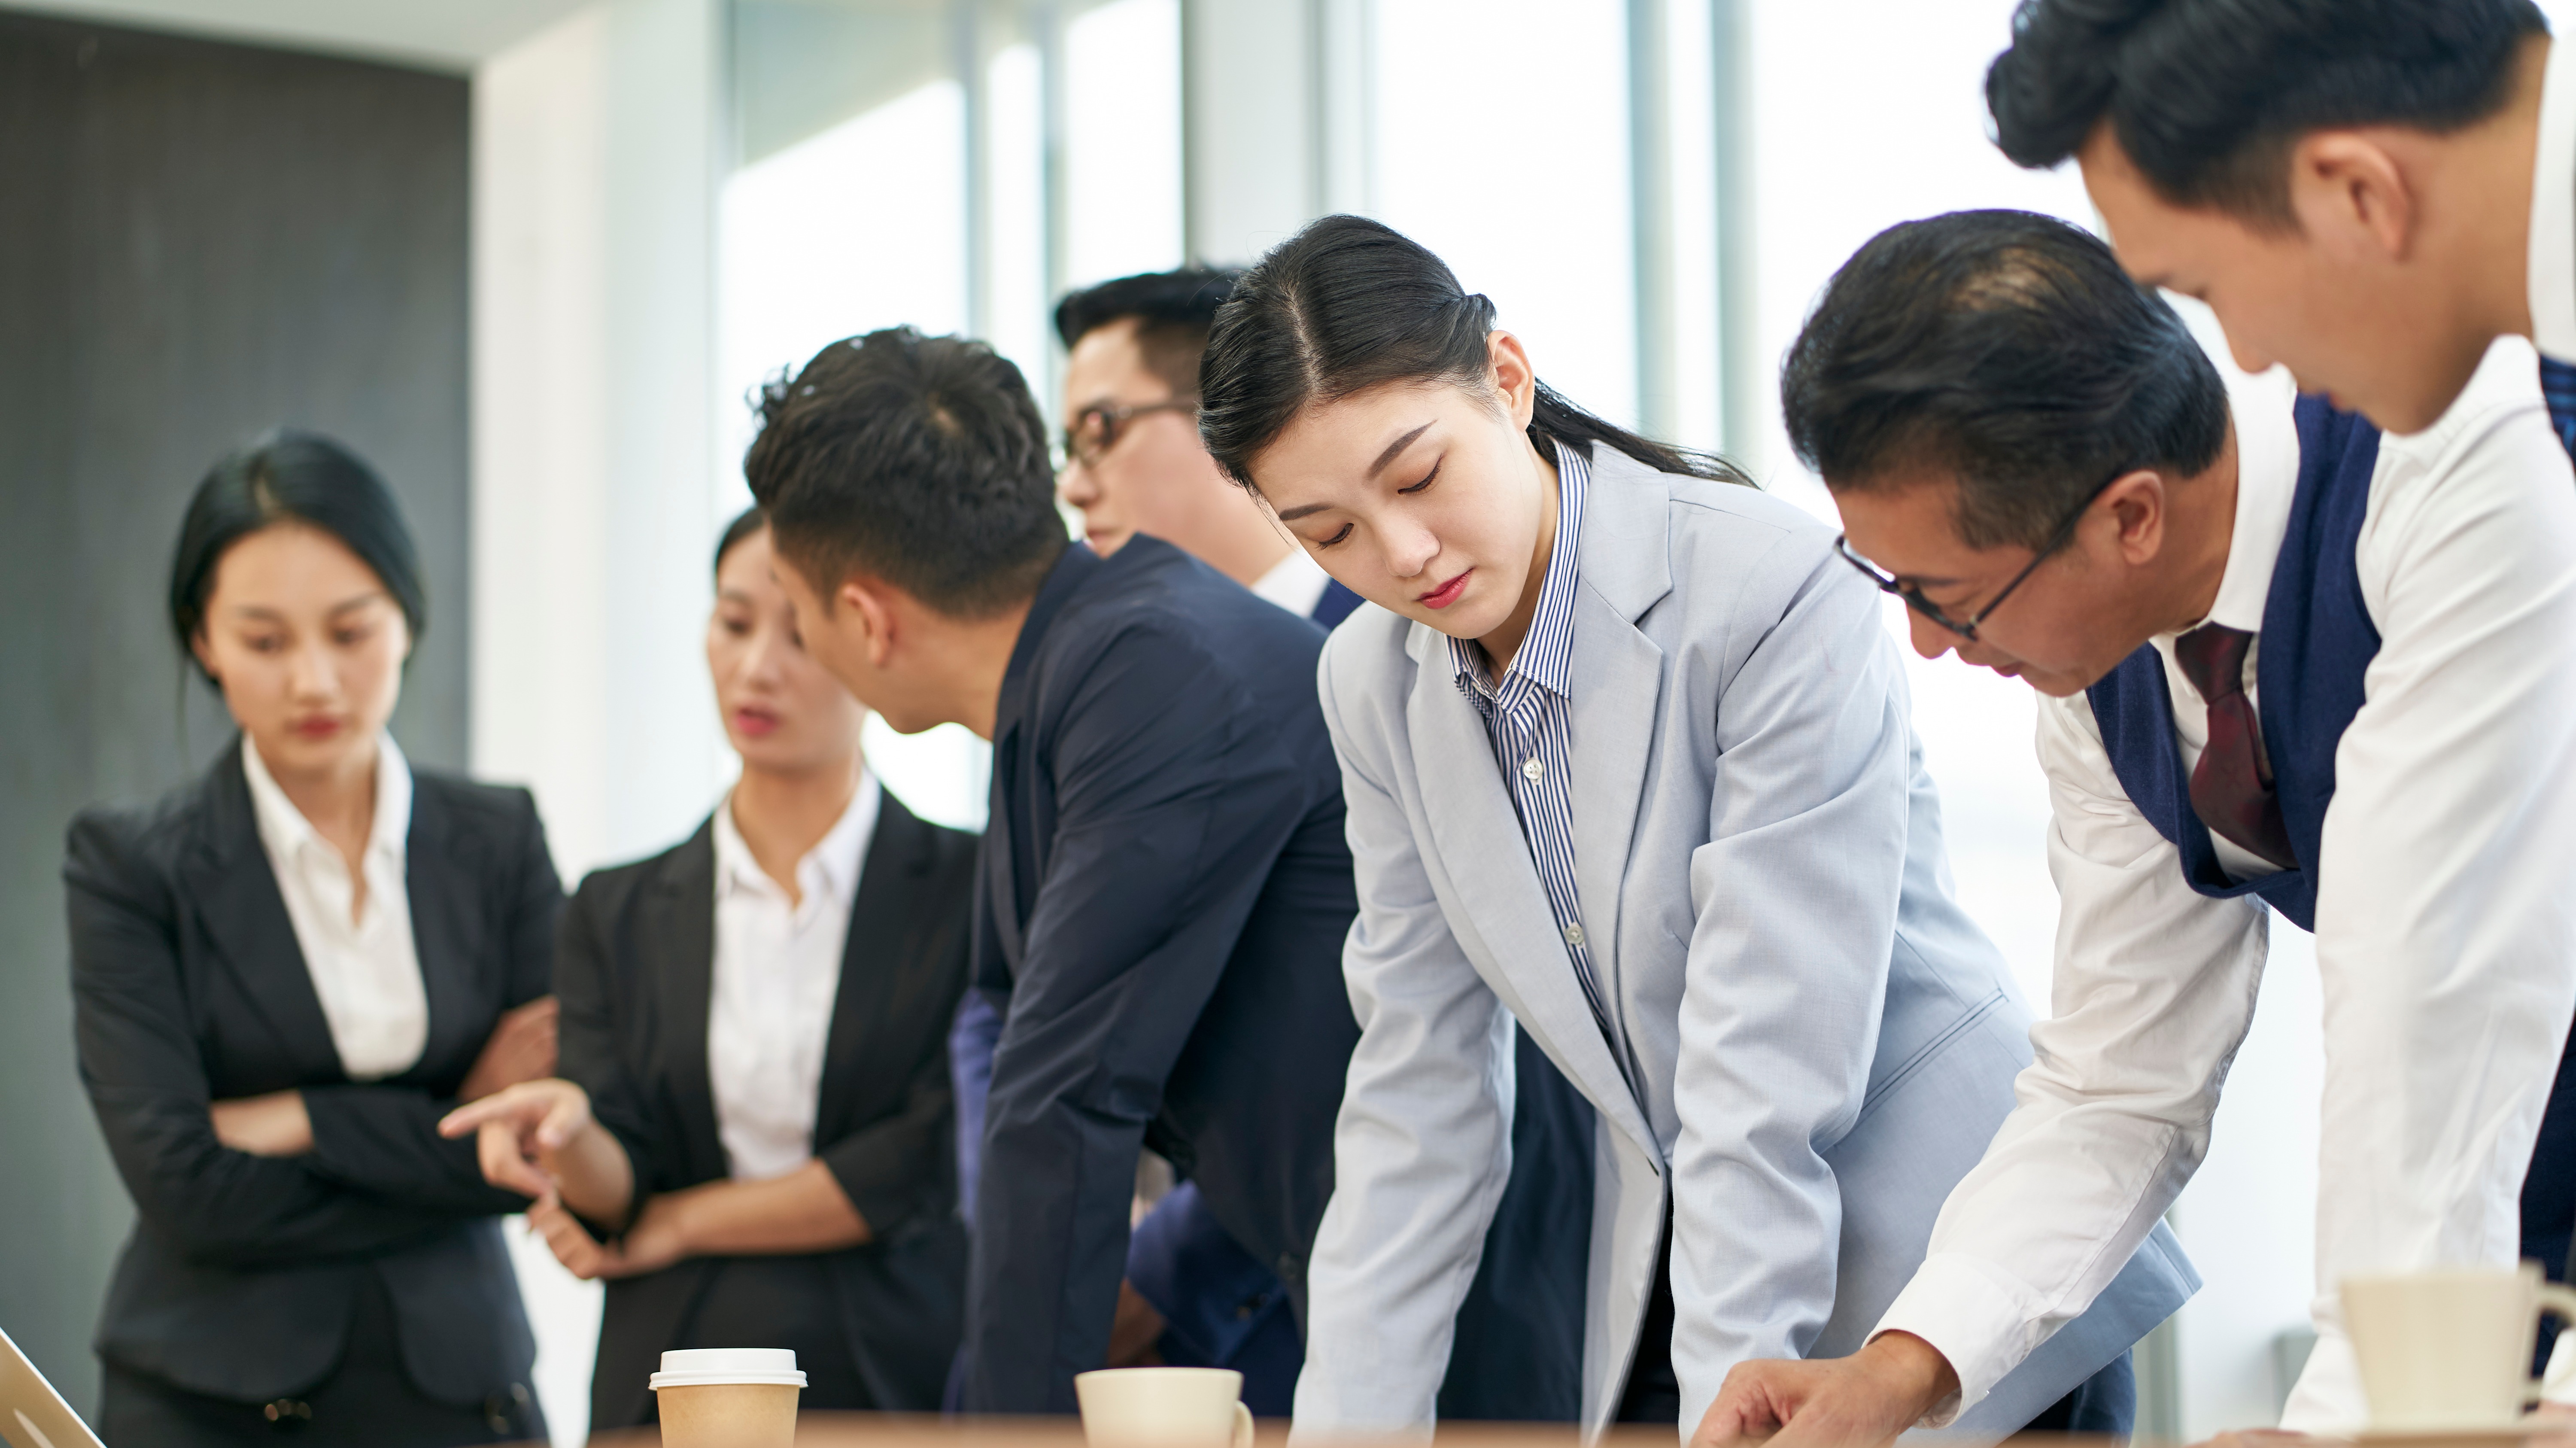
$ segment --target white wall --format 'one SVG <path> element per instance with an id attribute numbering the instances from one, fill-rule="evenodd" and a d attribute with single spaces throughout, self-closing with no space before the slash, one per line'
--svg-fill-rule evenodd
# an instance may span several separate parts
<path id="1" fill-rule="evenodd" d="M 712 478 L 712 204 L 720 141 L 718 0 L 600 0 L 480 64 L 475 74 L 473 155 L 474 771 L 533 788 L 568 886 L 586 869 L 659 850 L 691 830 L 720 789 L 716 725 L 700 650 L 716 504 Z M 582 1442 L 600 1293 L 572 1279 L 516 1227 L 509 1233 L 540 1347 L 536 1386 L 558 1443 Z"/>

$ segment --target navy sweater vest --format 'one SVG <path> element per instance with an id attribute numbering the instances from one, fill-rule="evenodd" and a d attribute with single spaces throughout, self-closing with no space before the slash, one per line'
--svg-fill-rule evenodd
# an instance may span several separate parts
<path id="1" fill-rule="evenodd" d="M 2219 898 L 2255 893 L 2304 929 L 2313 930 L 2322 823 L 2335 789 L 2335 754 L 2342 734 L 2364 701 L 2363 674 L 2381 644 L 2360 590 L 2355 554 L 2378 452 L 2379 432 L 2363 419 L 2307 397 L 2294 407 L 2301 462 L 2286 534 L 2267 595 L 2255 671 L 2259 720 L 2287 831 L 2302 868 L 2231 883 L 2191 805 L 2164 662 L 2152 645 L 2142 646 L 2087 692 L 2115 773 L 2140 812 L 2179 850 L 2186 879 L 2198 892 Z"/>
<path id="2" fill-rule="evenodd" d="M 2364 701 L 2364 674 L 2382 642 L 2362 598 L 2355 556 L 2378 452 L 2379 432 L 2364 419 L 2303 396 L 2294 407 L 2301 462 L 2286 533 L 2266 599 L 2255 670 L 2260 724 L 2287 830 L 2302 867 L 2232 883 L 2219 862 L 2208 831 L 2191 807 L 2165 667 L 2153 646 L 2142 646 L 2087 692 L 2113 769 L 2134 805 L 2179 852 L 2185 877 L 2196 891 L 2216 898 L 2255 894 L 2299 926 L 2313 932 L 2322 824 L 2335 790 L 2335 756 L 2342 735 Z M 2570 1227 L 2576 1227 L 2576 1073 L 2563 1055 L 2521 1198 L 2523 1252 L 2543 1263 L 2553 1280 L 2566 1277 Z"/>

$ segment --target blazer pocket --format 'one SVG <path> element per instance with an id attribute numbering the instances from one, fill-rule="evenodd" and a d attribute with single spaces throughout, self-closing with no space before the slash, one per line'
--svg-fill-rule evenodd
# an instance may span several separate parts
<path id="1" fill-rule="evenodd" d="M 1960 1014 L 1891 1069 L 1869 1090 L 1861 1111 L 1845 1135 L 1858 1131 L 1883 1104 L 1894 1097 L 1927 1065 L 1942 1054 L 1964 1034 L 1981 1024 L 2007 997 L 1998 987 L 1985 997 L 1967 1006 Z"/>

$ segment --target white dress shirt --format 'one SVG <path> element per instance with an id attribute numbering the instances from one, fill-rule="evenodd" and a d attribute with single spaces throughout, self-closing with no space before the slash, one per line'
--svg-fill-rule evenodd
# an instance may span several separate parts
<path id="1" fill-rule="evenodd" d="M 2529 238 L 2528 289 L 2534 339 L 2539 351 L 2560 361 L 2576 362 L 2576 45 L 2552 40 L 2545 71 L 2537 140 Z"/>
<path id="2" fill-rule="evenodd" d="M 783 1176 L 811 1158 L 823 1061 L 863 862 L 880 809 L 881 788 L 870 770 L 835 826 L 797 864 L 798 901 L 762 870 L 733 822 L 730 794 L 715 814 L 713 832 L 716 867 L 715 945 L 708 1023 L 708 1063 L 719 1132 L 732 1178 L 754 1180 Z"/>
<path id="3" fill-rule="evenodd" d="M 344 855 L 317 832 L 271 776 L 252 741 L 245 735 L 241 753 L 257 828 L 344 1071 L 352 1081 L 373 1081 L 399 1074 L 417 1062 L 428 1038 L 428 1008 L 408 906 L 407 844 L 414 784 L 405 758 L 389 735 L 381 735 L 375 774 L 376 799 L 372 827 L 362 857 L 364 908 L 353 913 L 353 882 Z"/>
<path id="4" fill-rule="evenodd" d="M 2421 435 L 2382 438 L 2356 561 L 2365 606 L 2383 641 L 2365 676 L 2365 702 L 2339 741 L 2337 789 L 2322 826 L 2316 916 L 2326 1053 L 2319 1164 L 2314 1352 L 2282 1418 L 2285 1428 L 2344 1434 L 2367 1417 L 2335 1290 L 2348 1274 L 2516 1261 L 2519 1195 L 2576 993 L 2576 648 L 2576 485 L 2540 402 L 2530 348 L 2500 341 L 2451 411 Z M 2061 895 L 2051 1019 L 2033 1027 L 2035 1062 L 2017 1081 L 2018 1108 L 1945 1205 L 1924 1265 L 1880 1322 L 1935 1344 L 1959 1373 L 1962 1396 L 1934 1414 L 1943 1423 L 2093 1299 L 2202 1161 L 2225 1072 L 2253 1017 L 2270 915 L 2253 897 L 2207 898 L 2184 882 L 2176 852 L 2124 793 L 2084 696 L 2041 701 L 2037 747 L 2052 793 L 2051 868 Z M 2279 385 L 2241 378 L 2234 386 L 2243 459 L 2236 526 L 2213 618 L 2257 628 L 2296 478 L 2298 444 Z M 2187 769 L 2198 760 L 2207 710 L 2160 637 Z M 2269 869 L 2221 840 L 2221 862 L 2245 876 Z"/>
<path id="5" fill-rule="evenodd" d="M 1292 546 L 1288 554 L 1251 585 L 1251 592 L 1300 617 L 1310 617 L 1330 582 L 1329 577 L 1301 546 Z"/>

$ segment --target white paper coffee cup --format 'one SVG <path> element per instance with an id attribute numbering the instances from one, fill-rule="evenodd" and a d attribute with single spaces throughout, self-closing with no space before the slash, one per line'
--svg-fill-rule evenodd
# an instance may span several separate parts
<path id="1" fill-rule="evenodd" d="M 793 1448 L 797 1401 L 807 1377 L 798 1369 L 792 1349 L 701 1349 L 664 1352 L 660 1369 L 647 1382 L 656 1395 L 664 1448 Z"/>

